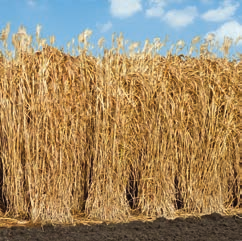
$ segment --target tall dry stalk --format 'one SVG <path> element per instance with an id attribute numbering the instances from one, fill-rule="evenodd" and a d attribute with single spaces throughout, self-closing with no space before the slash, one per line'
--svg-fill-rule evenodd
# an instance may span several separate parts
<path id="1" fill-rule="evenodd" d="M 113 46 L 110 50 L 105 49 L 102 57 L 94 57 L 89 50 L 88 36 L 92 33 L 88 30 L 79 36 L 78 57 L 73 57 L 45 44 L 45 40 L 40 38 L 40 26 L 36 29 L 37 53 L 32 51 L 33 43 L 23 27 L 13 39 L 16 50 L 15 58 L 5 57 L 6 50 L 0 60 L 0 144 L 0 192 L 9 216 L 29 217 L 32 221 L 51 222 L 72 222 L 75 213 L 84 211 L 87 216 L 104 220 L 121 221 L 126 220 L 135 209 L 147 216 L 159 216 L 172 217 L 179 211 L 190 213 L 200 213 L 223 212 L 228 208 L 239 205 L 239 132 L 240 118 L 239 91 L 241 76 L 241 63 L 231 62 L 225 58 L 219 59 L 212 56 L 213 36 L 200 46 L 200 56 L 196 58 L 180 55 L 171 55 L 173 48 L 179 53 L 186 44 L 180 40 L 170 50 L 168 56 L 162 57 L 157 53 L 166 43 L 157 38 L 151 43 L 147 42 L 141 52 L 138 43 L 131 44 L 127 53 L 122 33 L 118 38 L 113 37 Z M 197 36 L 193 41 L 188 54 L 199 50 L 195 46 L 199 40 Z M 230 41 L 224 46 L 225 56 L 229 51 Z M 1 39 L 6 42 L 8 27 Z M 103 39 L 98 42 L 102 50 Z M 50 40 L 52 45 L 54 41 L 53 35 Z"/>

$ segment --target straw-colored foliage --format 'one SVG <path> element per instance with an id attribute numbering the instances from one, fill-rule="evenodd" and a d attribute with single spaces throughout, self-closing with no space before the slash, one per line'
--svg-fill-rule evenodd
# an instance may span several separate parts
<path id="1" fill-rule="evenodd" d="M 224 58 L 213 58 L 209 55 L 201 55 L 197 58 L 173 55 L 169 54 L 165 57 L 158 55 L 147 42 L 148 49 L 131 55 L 118 52 L 124 47 L 120 44 L 109 50 L 105 49 L 103 57 L 95 57 L 88 53 L 88 45 L 85 34 L 79 36 L 86 46 L 78 48 L 79 54 L 74 57 L 44 43 L 40 38 L 39 31 L 36 37 L 40 50 L 34 52 L 22 27 L 21 32 L 25 39 L 15 39 L 16 52 L 13 58 L 0 56 L 0 163 L 0 179 L 6 215 L 28 217 L 33 221 L 50 222 L 72 222 L 74 213 L 84 211 L 87 216 L 93 219 L 112 220 L 126 220 L 134 209 L 145 215 L 172 217 L 180 210 L 190 213 L 203 213 L 222 212 L 234 205 L 238 206 L 239 196 L 239 123 L 239 88 L 241 81 L 242 63 Z M 182 41 L 177 43 L 179 50 L 185 45 Z M 192 43 L 196 44 L 199 40 L 197 36 Z M 6 39 L 6 30 L 2 40 Z"/>

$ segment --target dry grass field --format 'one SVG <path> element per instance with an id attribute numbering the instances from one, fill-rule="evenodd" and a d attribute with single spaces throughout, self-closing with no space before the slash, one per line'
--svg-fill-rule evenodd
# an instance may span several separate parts
<path id="1" fill-rule="evenodd" d="M 224 214 L 238 210 L 240 203 L 240 116 L 239 93 L 241 89 L 242 61 L 231 61 L 226 57 L 231 43 L 226 39 L 222 48 L 225 57 L 219 59 L 210 51 L 212 43 L 206 42 L 197 47 L 198 56 L 194 57 L 178 54 L 183 45 L 182 41 L 177 43 L 177 54 L 167 53 L 166 57 L 159 55 L 157 51 L 164 45 L 157 40 L 152 43 L 147 42 L 142 50 L 138 51 L 136 43 L 130 45 L 128 53 L 125 49 L 122 35 L 116 37 L 112 48 L 103 50 L 103 56 L 93 56 L 89 49 L 88 37 L 92 32 L 86 31 L 78 37 L 79 45 L 73 50 L 73 56 L 54 47 L 54 37 L 50 37 L 50 43 L 46 45 L 46 40 L 41 39 L 37 27 L 35 43 L 22 27 L 12 37 L 12 43 L 15 47 L 13 56 L 7 45 L 9 25 L 2 32 L 1 38 L 4 50 L 0 58 L 0 194 L 1 212 L 5 219 L 28 220 L 34 223 L 74 223 L 76 215 L 82 213 L 87 219 L 117 222 L 125 222 L 136 214 L 148 218 L 160 217 L 173 218 L 181 214 L 198 215 L 217 213 Z M 194 50 L 199 39 L 197 36 L 192 42 L 190 52 Z M 102 51 L 102 42 L 101 38 L 98 45 Z"/>

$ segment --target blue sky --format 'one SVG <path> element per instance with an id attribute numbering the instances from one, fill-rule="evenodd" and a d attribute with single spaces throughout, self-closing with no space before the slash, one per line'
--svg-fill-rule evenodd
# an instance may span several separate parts
<path id="1" fill-rule="evenodd" d="M 216 39 L 222 43 L 225 35 L 235 40 L 242 34 L 242 0 L 0 0 L 0 33 L 9 21 L 11 25 L 11 33 L 16 33 L 20 25 L 25 26 L 28 34 L 35 36 L 36 27 L 39 23 L 42 27 L 41 32 L 41 36 L 46 38 L 52 35 L 56 37 L 56 47 L 65 47 L 68 42 L 75 38 L 76 43 L 79 34 L 86 29 L 91 29 L 93 33 L 90 40 L 95 45 L 100 37 L 106 38 L 106 47 L 110 46 L 112 34 L 123 32 L 124 38 L 132 42 L 140 42 L 142 47 L 146 39 L 152 40 L 157 37 L 163 40 L 167 34 L 169 37 L 168 47 L 180 40 L 184 40 L 187 45 L 190 45 L 191 40 L 198 35 L 203 39 L 210 33 L 214 33 Z M 232 51 L 242 52 L 242 38 L 236 46 L 232 46 Z"/>

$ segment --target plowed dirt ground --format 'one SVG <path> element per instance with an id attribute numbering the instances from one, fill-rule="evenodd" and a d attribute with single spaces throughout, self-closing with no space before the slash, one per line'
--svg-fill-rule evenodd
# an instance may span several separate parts
<path id="1" fill-rule="evenodd" d="M 0 227 L 0 241 L 25 241 L 29 240 L 33 241 L 37 240 L 42 241 L 52 241 L 56 240 L 61 241 L 70 241 L 77 240 L 83 241 L 120 240 L 136 240 L 153 241 L 157 240 L 162 241 L 194 241 L 242 241 L 242 214 L 238 214 L 229 216 L 222 216 L 219 214 L 214 213 L 214 214 L 197 217 L 192 217 L 184 218 L 180 217 L 172 220 L 168 220 L 164 218 L 159 218 L 155 220 L 143 222 L 141 221 L 133 221 L 128 223 L 110 224 L 105 223 L 95 224 L 79 224 L 75 226 L 53 226 L 49 225 L 41 226 L 36 226 L 30 225 L 23 227 L 14 225 L 8 228 L 4 227 Z"/>

